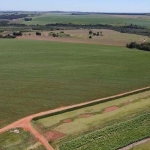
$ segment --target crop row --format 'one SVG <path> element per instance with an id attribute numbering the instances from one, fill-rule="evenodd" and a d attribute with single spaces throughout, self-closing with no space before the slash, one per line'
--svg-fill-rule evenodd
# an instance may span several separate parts
<path id="1" fill-rule="evenodd" d="M 69 141 L 67 141 L 59 145 L 59 149 L 62 150 L 106 150 L 106 149 L 115 150 L 128 145 L 132 143 L 148 137 L 150 136 L 150 132 L 149 128 L 150 124 L 150 112 L 148 112 L 137 116 L 136 116 L 129 120 L 121 122 L 117 124 L 112 125 L 101 129 L 98 129 L 94 131 L 88 133 L 73 139 Z"/>

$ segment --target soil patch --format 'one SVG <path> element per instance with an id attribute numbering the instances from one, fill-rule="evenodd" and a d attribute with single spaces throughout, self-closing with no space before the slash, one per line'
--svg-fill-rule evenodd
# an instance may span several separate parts
<path id="1" fill-rule="evenodd" d="M 93 116 L 93 114 L 82 114 L 77 117 L 79 118 L 87 118 Z"/>
<path id="2" fill-rule="evenodd" d="M 65 134 L 54 130 L 51 131 L 46 133 L 45 136 L 48 142 L 49 141 L 53 141 L 60 138 L 65 136 Z"/>
<path id="3" fill-rule="evenodd" d="M 4 122 L 6 120 L 0 120 L 0 123 Z"/>
<path id="4" fill-rule="evenodd" d="M 118 106 L 111 106 L 113 107 L 109 107 L 105 109 L 104 113 L 108 112 L 113 111 L 119 108 Z"/>
<path id="5" fill-rule="evenodd" d="M 73 121 L 71 119 L 67 119 L 62 121 L 64 122 L 62 123 L 69 123 Z"/>
<path id="6" fill-rule="evenodd" d="M 125 103 L 127 105 L 131 103 L 132 102 L 128 101 Z"/>

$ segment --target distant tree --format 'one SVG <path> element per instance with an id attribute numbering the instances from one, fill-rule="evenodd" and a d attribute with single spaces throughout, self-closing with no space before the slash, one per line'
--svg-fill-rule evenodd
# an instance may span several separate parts
<path id="1" fill-rule="evenodd" d="M 22 36 L 22 32 L 18 31 L 19 32 L 13 32 L 13 35 L 16 36 Z"/>
<path id="2" fill-rule="evenodd" d="M 131 43 L 126 45 L 127 48 L 136 48 L 137 44 L 136 42 L 131 42 Z"/>
<path id="3" fill-rule="evenodd" d="M 25 21 L 31 21 L 33 19 L 31 18 L 24 18 Z"/>
<path id="4" fill-rule="evenodd" d="M 36 35 L 41 36 L 41 33 L 40 32 L 36 32 Z"/>
<path id="5" fill-rule="evenodd" d="M 98 34 L 94 33 L 93 32 L 93 36 L 96 36 Z"/>
<path id="6" fill-rule="evenodd" d="M 93 38 L 91 37 L 93 36 L 89 36 L 89 39 Z"/>
<path id="7" fill-rule="evenodd" d="M 56 33 L 53 33 L 52 36 L 55 37 L 57 36 Z"/>
<path id="8" fill-rule="evenodd" d="M 99 32 L 97 32 L 97 36 L 99 36 Z"/>
<path id="9" fill-rule="evenodd" d="M 90 35 L 93 33 L 91 29 L 89 32 Z"/>
<path id="10" fill-rule="evenodd" d="M 103 36 L 103 34 L 101 30 L 100 32 L 100 36 Z"/>

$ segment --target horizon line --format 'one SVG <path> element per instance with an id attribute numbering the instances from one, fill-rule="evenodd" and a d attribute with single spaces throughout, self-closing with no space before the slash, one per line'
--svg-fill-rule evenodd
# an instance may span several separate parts
<path id="1" fill-rule="evenodd" d="M 110 14 L 108 13 L 117 14 L 123 14 L 121 13 L 128 14 L 150 14 L 150 12 L 105 12 L 91 11 L 68 11 L 54 10 L 30 10 L 32 11 L 28 10 L 0 10 L 0 12 L 66 12 L 70 13 L 68 12 L 81 13 L 97 13 Z"/>

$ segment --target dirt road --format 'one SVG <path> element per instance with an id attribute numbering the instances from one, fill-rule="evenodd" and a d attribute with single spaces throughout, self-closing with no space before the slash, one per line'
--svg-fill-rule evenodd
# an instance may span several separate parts
<path id="1" fill-rule="evenodd" d="M 3 128 L 4 129 L 0 129 L 0 133 L 7 131 L 14 128 L 23 128 L 23 129 L 28 131 L 34 135 L 36 139 L 44 145 L 47 150 L 54 150 L 45 138 L 38 132 L 32 127 L 30 123 L 34 116 L 35 115 L 31 116 L 30 116 L 22 119 Z"/>
<path id="2" fill-rule="evenodd" d="M 147 142 L 150 141 L 150 138 L 149 138 L 142 140 L 132 144 L 118 150 L 129 150 L 134 147 Z"/>
<path id="3" fill-rule="evenodd" d="M 31 126 L 31 120 L 34 118 L 45 115 L 58 112 L 60 111 L 67 110 L 73 108 L 75 108 L 81 106 L 86 106 L 86 105 L 98 102 L 103 101 L 110 99 L 117 98 L 131 94 L 137 93 L 138 92 L 142 92 L 142 91 L 150 89 L 150 85 L 149 87 L 147 87 L 136 90 L 124 93 L 119 94 L 117 95 L 104 98 L 83 103 L 70 106 L 63 107 L 51 110 L 44 112 L 39 113 L 26 117 L 15 122 L 1 129 L 0 128 L 0 133 L 1 133 L 5 132 L 14 128 L 22 128 L 30 132 L 34 135 L 36 139 L 44 145 L 47 150 L 54 150 L 53 148 L 43 136 L 44 135 L 42 135 Z"/>

